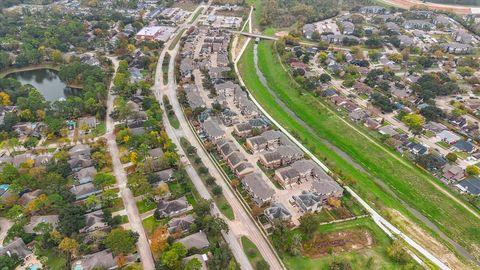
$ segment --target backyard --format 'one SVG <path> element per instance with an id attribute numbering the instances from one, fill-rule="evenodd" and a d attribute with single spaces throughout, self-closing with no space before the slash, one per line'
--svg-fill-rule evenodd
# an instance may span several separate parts
<path id="1" fill-rule="evenodd" d="M 310 93 L 306 93 L 297 87 L 289 75 L 283 68 L 272 49 L 272 42 L 261 42 L 259 46 L 259 66 L 270 86 L 278 97 L 308 126 L 303 125 L 290 116 L 281 105 L 262 84 L 258 77 L 251 74 L 256 74 L 253 58 L 252 43 L 239 62 L 240 73 L 249 75 L 243 77 L 246 85 L 254 96 L 273 117 L 302 142 L 319 158 L 323 160 L 330 168 L 348 182 L 363 198 L 368 200 L 375 207 L 387 215 L 392 207 L 411 219 L 418 221 L 405 207 L 396 196 L 418 210 L 438 226 L 448 235 L 475 254 L 479 254 L 480 228 L 478 224 L 478 212 L 459 203 L 457 197 L 442 187 L 442 192 L 438 188 L 439 184 L 433 184 L 434 179 L 405 161 L 395 153 L 379 145 L 345 123 L 325 104 Z M 347 154 L 356 164 L 361 164 L 362 168 L 357 167 L 346 160 L 324 143 L 325 139 Z M 382 180 L 395 194 L 395 197 L 385 190 L 385 186 L 379 185 L 372 176 Z M 423 225 L 424 229 L 432 231 Z"/>

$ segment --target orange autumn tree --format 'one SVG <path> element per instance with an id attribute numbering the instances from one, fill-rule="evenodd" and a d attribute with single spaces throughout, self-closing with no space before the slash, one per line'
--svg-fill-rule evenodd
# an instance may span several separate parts
<path id="1" fill-rule="evenodd" d="M 150 238 L 151 243 L 151 247 L 152 253 L 156 256 L 154 257 L 158 257 L 162 251 L 166 248 L 168 244 L 167 239 L 169 235 L 168 230 L 164 227 L 160 227 L 156 229 L 155 229 Z"/>

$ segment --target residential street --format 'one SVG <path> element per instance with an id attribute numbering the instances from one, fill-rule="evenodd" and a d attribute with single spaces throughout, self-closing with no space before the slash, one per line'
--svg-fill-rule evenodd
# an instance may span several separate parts
<path id="1" fill-rule="evenodd" d="M 112 158 L 113 172 L 117 180 L 117 182 L 129 221 L 132 231 L 138 233 L 139 237 L 137 244 L 138 253 L 139 253 L 144 270 L 154 270 L 155 265 L 152 254 L 150 249 L 150 245 L 142 224 L 142 220 L 140 216 L 137 208 L 135 199 L 131 191 L 127 186 L 127 176 L 120 160 L 120 156 L 114 133 L 114 121 L 110 116 L 110 114 L 113 110 L 115 96 L 111 92 L 113 84 L 113 79 L 108 94 L 107 107 L 107 117 L 106 121 L 107 125 L 107 131 L 105 137 L 108 141 L 108 146 L 111 157 Z M 117 70 L 119 61 L 113 58 L 110 58 L 114 64 L 115 70 Z M 113 76 L 113 78 L 115 77 L 116 71 Z"/>
<path id="2" fill-rule="evenodd" d="M 211 175 L 216 179 L 218 184 L 222 187 L 224 196 L 231 206 L 234 212 L 235 220 L 231 221 L 227 220 L 230 230 L 225 238 L 229 245 L 237 261 L 241 266 L 242 269 L 252 269 L 250 264 L 239 243 L 239 238 L 244 235 L 248 236 L 251 241 L 256 245 L 263 257 L 270 266 L 270 269 L 284 269 L 271 247 L 254 222 L 233 193 L 223 179 L 223 175 L 218 170 L 203 149 L 190 128 L 176 96 L 176 89 L 177 85 L 175 81 L 174 67 L 175 61 L 174 61 L 179 49 L 178 45 L 174 50 L 168 51 L 171 57 L 168 75 L 168 85 L 162 84 L 163 78 L 161 67 L 166 50 L 164 50 L 161 55 L 157 67 L 155 91 L 157 98 L 160 103 L 164 93 L 168 96 L 174 111 L 180 123 L 180 129 L 175 131 L 165 119 L 164 121 L 167 132 L 175 144 L 179 145 L 179 137 L 185 136 L 196 149 L 205 166 L 210 169 Z M 204 197 L 210 197 L 208 191 L 192 167 L 187 164 L 186 169 L 189 175 L 200 194 Z M 214 211 L 221 215 L 215 206 Z M 179 153 L 184 154 L 180 146 Z M 169 48 L 167 43 L 164 48 Z"/>

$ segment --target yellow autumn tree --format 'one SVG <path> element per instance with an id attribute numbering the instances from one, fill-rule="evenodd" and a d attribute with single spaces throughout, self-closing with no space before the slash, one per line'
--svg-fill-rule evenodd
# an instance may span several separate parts
<path id="1" fill-rule="evenodd" d="M 152 234 L 150 238 L 151 244 L 151 249 L 153 253 L 156 257 L 159 256 L 162 251 L 166 248 L 168 244 L 167 239 L 169 235 L 168 230 L 164 227 L 158 227 Z"/>
<path id="2" fill-rule="evenodd" d="M 338 198 L 334 197 L 329 197 L 327 200 L 328 205 L 332 206 L 330 207 L 339 208 L 341 206 L 341 202 Z"/>
<path id="3" fill-rule="evenodd" d="M 7 93 L 2 91 L 1 93 L 0 91 L 0 104 L 3 106 L 9 106 L 11 103 L 10 97 Z"/>
<path id="4" fill-rule="evenodd" d="M 135 163 L 137 162 L 138 154 L 134 151 L 132 151 L 129 156 L 130 162 Z"/>

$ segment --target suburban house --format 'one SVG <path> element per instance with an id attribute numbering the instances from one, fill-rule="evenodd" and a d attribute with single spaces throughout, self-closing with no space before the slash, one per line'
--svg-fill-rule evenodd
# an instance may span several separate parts
<path id="1" fill-rule="evenodd" d="M 79 171 L 74 173 L 75 178 L 77 179 L 80 184 L 89 183 L 87 182 L 92 182 L 93 179 L 97 173 L 97 171 L 95 167 L 91 166 L 79 170 Z"/>
<path id="2" fill-rule="evenodd" d="M 197 233 L 189 235 L 183 238 L 176 241 L 174 242 L 178 242 L 183 244 L 187 250 L 191 249 L 192 248 L 196 248 L 200 250 L 205 249 L 209 247 L 209 242 L 205 233 L 201 231 L 197 232 Z"/>
<path id="3" fill-rule="evenodd" d="M 453 144 L 462 138 L 456 134 L 455 133 L 448 130 L 443 130 L 435 136 L 439 139 L 449 144 Z"/>
<path id="4" fill-rule="evenodd" d="M 83 144 L 77 144 L 70 149 L 69 152 L 70 157 L 73 158 L 77 157 L 80 155 L 90 156 L 91 154 L 91 149 L 89 145 Z"/>
<path id="5" fill-rule="evenodd" d="M 447 130 L 447 127 L 444 125 L 440 123 L 432 121 L 431 121 L 424 125 L 424 129 L 435 133 L 436 134 L 440 133 L 445 130 Z"/>
<path id="6" fill-rule="evenodd" d="M 319 195 L 324 203 L 329 197 L 333 197 L 340 198 L 343 194 L 344 189 L 335 181 L 332 179 L 321 178 L 312 181 L 312 191 Z"/>
<path id="7" fill-rule="evenodd" d="M 98 189 L 94 186 L 92 182 L 88 182 L 88 183 L 78 185 L 74 185 L 70 190 L 75 196 L 76 200 L 82 200 L 92 195 L 96 195 L 102 192 L 102 191 Z"/>
<path id="8" fill-rule="evenodd" d="M 235 144 L 231 141 L 225 141 L 219 148 L 219 152 L 224 159 L 228 158 L 232 153 L 237 152 L 238 152 L 238 150 Z"/>
<path id="9" fill-rule="evenodd" d="M 448 164 L 442 169 L 443 173 L 443 177 L 448 180 L 451 181 L 459 181 L 465 178 L 465 172 L 461 167 L 457 165 L 452 165 Z"/>
<path id="10" fill-rule="evenodd" d="M 104 215 L 102 210 L 97 210 L 97 211 L 85 214 L 85 225 L 86 226 L 81 229 L 80 228 L 80 233 L 87 233 L 101 229 L 108 227 L 108 223 L 104 220 Z"/>
<path id="11" fill-rule="evenodd" d="M 21 195 L 17 202 L 18 202 L 20 205 L 25 206 L 32 201 L 42 194 L 42 191 L 39 189 L 33 191 L 27 192 Z"/>
<path id="12" fill-rule="evenodd" d="M 175 200 L 169 201 L 161 200 L 157 203 L 157 207 L 156 211 L 158 216 L 162 218 L 165 217 L 172 217 L 177 216 L 186 212 L 192 210 L 192 206 L 188 203 L 185 197 L 182 197 Z"/>
<path id="13" fill-rule="evenodd" d="M 452 148 L 457 151 L 469 153 L 471 153 L 476 149 L 474 143 L 473 145 L 470 141 L 460 140 L 455 143 L 454 143 Z"/>
<path id="14" fill-rule="evenodd" d="M 90 156 L 82 155 L 77 155 L 68 160 L 67 162 L 70 166 L 73 172 L 77 172 L 82 169 L 88 167 L 92 166 L 93 164 L 92 160 L 91 160 Z"/>
<path id="15" fill-rule="evenodd" d="M 166 182 L 164 183 L 174 180 L 174 178 L 173 173 L 174 173 L 173 169 L 166 169 L 161 171 L 155 172 L 153 174 L 155 177 L 156 182 Z"/>
<path id="16" fill-rule="evenodd" d="M 318 212 L 321 210 L 323 201 L 321 197 L 317 194 L 312 192 L 302 191 L 302 193 L 298 195 L 295 195 L 292 197 L 294 201 L 299 207 L 301 211 L 305 213 L 310 212 Z"/>
<path id="17" fill-rule="evenodd" d="M 235 151 L 228 155 L 228 156 L 226 159 L 228 166 L 233 170 L 243 162 L 247 161 L 247 160 L 243 154 L 238 151 Z"/>
<path id="18" fill-rule="evenodd" d="M 468 44 L 458 43 L 454 42 L 456 43 L 447 43 L 442 45 L 443 50 L 446 52 L 456 54 L 467 54 L 472 52 L 473 51 L 473 47 L 472 46 Z"/>
<path id="19" fill-rule="evenodd" d="M 463 192 L 465 192 L 475 196 L 479 196 L 480 194 L 480 179 L 476 178 L 469 178 L 471 179 L 466 179 L 457 183 L 456 186 Z"/>
<path id="20" fill-rule="evenodd" d="M 285 136 L 282 132 L 274 130 L 267 130 L 260 135 L 255 137 L 247 138 L 246 143 L 246 147 L 253 152 L 265 150 L 273 150 L 279 146 L 279 145 L 283 145 L 290 144 L 290 142 Z"/>
<path id="21" fill-rule="evenodd" d="M 234 126 L 234 134 L 239 137 L 243 138 L 248 136 L 251 134 L 252 128 L 252 127 L 249 122 L 242 122 L 244 123 L 239 123 L 235 125 Z"/>
<path id="22" fill-rule="evenodd" d="M 247 175 L 253 173 L 255 170 L 253 165 L 248 162 L 243 162 L 237 166 L 234 170 L 234 174 L 239 178 L 241 179 Z"/>
<path id="23" fill-rule="evenodd" d="M 23 260 L 27 259 L 29 256 L 33 254 L 31 250 L 27 248 L 27 247 L 24 242 L 21 238 L 17 238 L 3 247 L 0 247 L 0 256 L 7 256 L 11 257 L 14 255 Z"/>
<path id="24" fill-rule="evenodd" d="M 86 255 L 79 259 L 73 263 L 73 269 L 89 270 L 98 269 L 105 269 L 109 270 L 118 268 L 116 261 L 113 255 L 110 251 L 105 250 L 91 254 Z"/>
<path id="25" fill-rule="evenodd" d="M 388 14 L 389 12 L 385 7 L 379 6 L 363 6 L 365 7 L 361 7 L 359 11 L 363 14 Z"/>
<path id="26" fill-rule="evenodd" d="M 275 193 L 275 192 L 272 188 L 271 189 L 259 173 L 251 173 L 243 178 L 241 181 L 246 192 L 250 195 L 253 200 L 257 205 L 261 206 L 271 201 L 272 197 Z"/>
<path id="27" fill-rule="evenodd" d="M 224 137 L 225 133 L 221 128 L 218 122 L 210 118 L 206 120 L 205 120 L 203 124 L 203 128 L 202 129 L 205 134 L 209 140 L 213 142 L 220 139 Z"/>
<path id="28" fill-rule="evenodd" d="M 287 210 L 283 204 L 279 203 L 273 203 L 272 205 L 264 210 L 264 213 L 267 218 L 271 224 L 274 224 L 274 222 L 279 220 L 282 221 L 290 222 L 292 217 L 291 213 Z"/>
<path id="29" fill-rule="evenodd" d="M 262 165 L 269 169 L 275 168 L 288 165 L 293 162 L 304 158 L 304 152 L 296 146 L 290 145 L 280 146 L 275 150 L 259 154 L 259 160 Z"/>
<path id="30" fill-rule="evenodd" d="M 179 232 L 183 233 L 187 232 L 194 221 L 194 219 L 192 215 L 188 215 L 183 217 L 173 218 L 169 221 L 167 225 L 168 231 L 170 234 L 179 233 Z"/>
<path id="31" fill-rule="evenodd" d="M 284 188 L 288 187 L 292 187 L 292 185 L 297 184 L 302 182 L 320 178 L 331 179 L 316 163 L 311 160 L 300 160 L 295 162 L 289 166 L 278 169 L 275 172 L 275 178 Z"/>
<path id="32" fill-rule="evenodd" d="M 40 224 L 46 224 L 51 225 L 52 229 L 56 228 L 59 220 L 59 216 L 57 215 L 46 215 L 42 216 L 33 216 L 30 218 L 30 222 L 23 227 L 26 233 L 32 233 L 30 234 L 36 233 L 35 228 Z"/>
<path id="33" fill-rule="evenodd" d="M 241 87 L 237 84 L 236 84 L 231 81 L 227 81 L 227 82 L 216 84 L 214 86 L 215 92 L 216 90 L 217 95 L 232 96 L 234 95 L 236 89 L 237 91 L 241 90 Z"/>
<path id="34" fill-rule="evenodd" d="M 148 158 L 155 159 L 157 159 L 163 156 L 164 153 L 161 147 L 156 147 L 158 148 L 155 148 L 148 150 Z"/>

